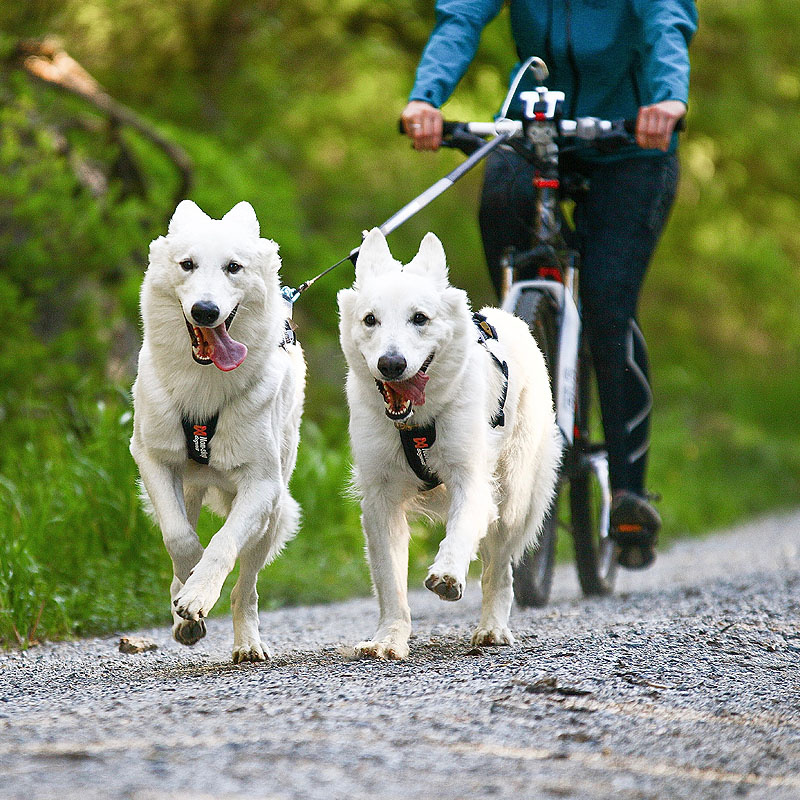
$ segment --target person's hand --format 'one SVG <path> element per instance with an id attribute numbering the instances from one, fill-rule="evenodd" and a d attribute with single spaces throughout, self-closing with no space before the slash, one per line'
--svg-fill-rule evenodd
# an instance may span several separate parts
<path id="1" fill-rule="evenodd" d="M 667 100 L 648 106 L 644 106 L 639 109 L 636 127 L 636 141 L 639 146 L 646 149 L 659 149 L 666 152 L 669 148 L 671 136 L 678 122 L 686 113 L 687 107 L 682 101 L 672 100 Z"/>
<path id="2" fill-rule="evenodd" d="M 443 119 L 441 112 L 435 107 L 423 101 L 410 101 L 402 113 L 401 118 L 405 132 L 413 141 L 414 148 L 418 150 L 437 150 L 442 142 Z"/>

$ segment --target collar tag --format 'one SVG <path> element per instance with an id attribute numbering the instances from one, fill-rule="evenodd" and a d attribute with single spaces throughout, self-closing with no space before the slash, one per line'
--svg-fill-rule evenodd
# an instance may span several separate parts
<path id="1" fill-rule="evenodd" d="M 219 415 L 218 413 L 207 420 L 195 421 L 182 417 L 182 424 L 187 445 L 187 454 L 188 458 L 198 463 L 208 465 L 210 456 L 210 441 L 216 430 Z"/>

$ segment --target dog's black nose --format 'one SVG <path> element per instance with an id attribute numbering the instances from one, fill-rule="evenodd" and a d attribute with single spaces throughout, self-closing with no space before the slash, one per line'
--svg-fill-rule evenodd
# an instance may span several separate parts
<path id="1" fill-rule="evenodd" d="M 198 301 L 192 306 L 191 315 L 198 326 L 205 327 L 212 327 L 219 317 L 220 311 L 217 305 L 210 301 Z"/>
<path id="2" fill-rule="evenodd" d="M 389 380 L 396 380 L 406 370 L 407 364 L 406 360 L 402 355 L 394 353 L 390 353 L 382 356 L 378 359 L 377 365 L 379 370 L 384 377 Z"/>

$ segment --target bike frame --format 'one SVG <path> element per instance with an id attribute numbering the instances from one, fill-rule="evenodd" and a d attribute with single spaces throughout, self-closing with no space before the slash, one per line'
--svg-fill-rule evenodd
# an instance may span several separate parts
<path id="1" fill-rule="evenodd" d="M 516 281 L 513 256 L 507 257 L 503 267 L 502 309 L 510 313 L 514 312 L 524 291 L 537 291 L 550 297 L 557 311 L 558 323 L 557 363 L 551 367 L 554 371 L 556 420 L 566 448 L 572 457 L 569 466 L 574 469 L 576 458 L 581 460 L 580 468 L 588 469 L 595 475 L 601 494 L 598 512 L 598 533 L 603 540 L 609 536 L 611 495 L 607 452 L 602 448 L 576 452 L 576 407 L 578 400 L 578 371 L 581 343 L 582 325 L 578 292 L 578 254 L 566 245 L 561 232 L 558 163 L 559 149 L 557 140 L 564 132 L 559 125 L 559 114 L 564 95 L 539 86 L 535 91 L 521 93 L 524 106 L 522 132 L 534 151 L 536 212 L 534 223 L 533 246 L 551 246 L 559 264 L 560 280 L 544 276 Z M 574 123 L 575 134 L 579 136 L 610 129 L 612 124 L 597 120 L 579 120 Z"/>
<path id="2" fill-rule="evenodd" d="M 556 421 L 566 445 L 571 447 L 574 439 L 577 370 L 581 330 L 581 321 L 577 299 L 572 288 L 575 284 L 575 267 L 569 267 L 565 279 L 571 279 L 569 283 L 548 279 L 535 279 L 512 282 L 502 301 L 501 308 L 511 314 L 516 307 L 522 293 L 531 290 L 537 290 L 550 296 L 559 313 L 559 331 L 557 364 L 555 370 L 556 397 L 554 398 L 556 410 Z"/>

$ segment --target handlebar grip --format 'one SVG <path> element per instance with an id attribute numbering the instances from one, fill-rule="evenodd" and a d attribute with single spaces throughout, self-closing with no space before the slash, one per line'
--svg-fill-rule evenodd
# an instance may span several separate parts
<path id="1" fill-rule="evenodd" d="M 450 121 L 443 121 L 443 136 L 450 136 L 457 132 L 467 124 L 465 123 Z M 405 136 L 406 134 L 402 119 L 398 119 L 397 125 L 398 133 Z"/>
<path id="2" fill-rule="evenodd" d="M 637 118 L 633 118 L 624 120 L 623 127 L 628 134 L 634 135 L 636 131 Z M 684 132 L 686 129 L 686 119 L 685 116 L 679 119 L 674 129 L 675 132 Z"/>

